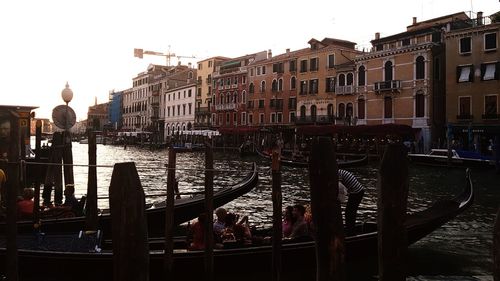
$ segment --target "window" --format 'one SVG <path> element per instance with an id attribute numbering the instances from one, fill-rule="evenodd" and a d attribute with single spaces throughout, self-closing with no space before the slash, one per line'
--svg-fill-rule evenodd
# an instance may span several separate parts
<path id="1" fill-rule="evenodd" d="M 327 78 L 326 79 L 326 83 L 325 88 L 326 86 L 325 91 L 328 93 L 335 92 L 335 77 L 329 77 Z"/>
<path id="2" fill-rule="evenodd" d="M 250 83 L 249 88 L 249 93 L 254 93 L 254 84 L 252 83 Z"/>
<path id="3" fill-rule="evenodd" d="M 377 45 L 376 45 L 375 49 L 376 47 L 376 51 L 382 51 L 383 49 L 383 44 L 379 44 Z"/>
<path id="4" fill-rule="evenodd" d="M 212 67 L 212 61 L 208 61 L 208 67 Z"/>
<path id="5" fill-rule="evenodd" d="M 365 100 L 362 98 L 361 97 L 358 101 L 358 119 L 365 119 Z"/>
<path id="6" fill-rule="evenodd" d="M 384 118 L 391 118 L 393 117 L 392 108 L 392 98 L 390 97 L 385 97 L 384 100 Z"/>
<path id="7" fill-rule="evenodd" d="M 327 116 L 331 118 L 333 117 L 334 113 L 333 104 L 328 104 L 327 107 Z"/>
<path id="8" fill-rule="evenodd" d="M 418 91 L 415 97 L 415 117 L 424 117 L 425 113 L 425 97 L 422 91 Z"/>
<path id="9" fill-rule="evenodd" d="M 338 80 L 338 85 L 341 86 L 345 86 L 346 81 L 345 78 L 345 74 L 340 74 Z"/>
<path id="10" fill-rule="evenodd" d="M 296 99 L 295 97 L 291 97 L 290 99 L 289 97 L 288 104 L 288 109 L 291 110 L 295 110 L 296 108 Z"/>
<path id="11" fill-rule="evenodd" d="M 282 114 L 283 113 L 279 112 L 277 114 L 277 123 L 282 123 L 283 121 Z"/>
<path id="12" fill-rule="evenodd" d="M 300 108 L 300 117 L 301 119 L 305 119 L 306 115 L 306 108 L 303 104 Z"/>
<path id="13" fill-rule="evenodd" d="M 295 72 L 297 67 L 296 64 L 296 60 L 293 60 L 289 61 L 289 71 L 291 72 Z"/>
<path id="14" fill-rule="evenodd" d="M 290 87 L 292 90 L 296 89 L 296 79 L 295 77 L 291 77 L 290 83 Z"/>
<path id="15" fill-rule="evenodd" d="M 462 54 L 470 54 L 471 52 L 471 37 L 460 38 L 459 53 Z"/>
<path id="16" fill-rule="evenodd" d="M 496 33 L 488 33 L 484 35 L 484 45 L 485 51 L 497 50 L 497 38 Z"/>
<path id="17" fill-rule="evenodd" d="M 485 110 L 485 115 L 490 116 L 495 116 L 496 118 L 497 112 L 497 97 L 496 95 L 493 95 L 489 96 L 485 96 L 485 102 L 484 106 Z"/>
<path id="18" fill-rule="evenodd" d="M 229 125 L 230 123 L 230 113 L 226 113 L 226 125 Z"/>
<path id="19" fill-rule="evenodd" d="M 250 68 L 250 75 L 251 77 L 254 76 L 254 68 Z"/>
<path id="20" fill-rule="evenodd" d="M 415 63 L 415 75 L 416 79 L 424 79 L 425 77 L 425 68 L 424 57 L 422 56 L 418 56 Z"/>
<path id="21" fill-rule="evenodd" d="M 260 114 L 259 115 L 259 123 L 263 124 L 264 122 L 264 114 L 262 113 Z"/>
<path id="22" fill-rule="evenodd" d="M 318 64 L 318 58 L 311 58 L 310 61 L 310 71 L 317 71 L 319 67 Z"/>
<path id="23" fill-rule="evenodd" d="M 259 99 L 259 107 L 260 109 L 264 108 L 264 103 L 265 101 L 261 99 L 260 101 Z"/>
<path id="24" fill-rule="evenodd" d="M 291 122 L 295 120 L 296 119 L 296 115 L 295 114 L 297 113 L 293 112 L 290 112 L 289 115 L 289 121 Z"/>
<path id="25" fill-rule="evenodd" d="M 358 69 L 358 86 L 364 86 L 366 85 L 365 68 L 364 66 L 360 66 Z"/>
<path id="26" fill-rule="evenodd" d="M 244 104 L 247 102 L 246 96 L 246 92 L 244 91 L 242 91 L 242 94 L 241 103 Z"/>
<path id="27" fill-rule="evenodd" d="M 260 91 L 261 93 L 265 92 L 266 87 L 266 83 L 267 82 L 263 81 L 261 83 Z"/>
<path id="28" fill-rule="evenodd" d="M 391 61 L 387 61 L 384 66 L 384 74 L 385 80 L 383 81 L 389 81 L 393 80 L 393 65 Z"/>
<path id="29" fill-rule="evenodd" d="M 253 124 L 253 115 L 254 114 L 250 113 L 248 115 L 248 122 L 249 124 Z"/>
<path id="30" fill-rule="evenodd" d="M 340 103 L 338 106 L 338 111 L 337 109 L 338 115 L 338 117 L 342 117 L 341 118 L 345 117 L 345 105 L 344 103 Z"/>
<path id="31" fill-rule="evenodd" d="M 317 109 L 316 105 L 311 105 L 310 109 L 311 111 L 311 119 L 314 121 L 316 121 L 317 115 Z"/>
<path id="32" fill-rule="evenodd" d="M 348 73 L 347 76 L 347 85 L 353 85 L 353 75 L 352 73 Z"/>
<path id="33" fill-rule="evenodd" d="M 261 68 L 259 67 L 257 67 L 257 71 L 256 75 L 259 76 L 257 75 L 261 75 Z"/>
<path id="34" fill-rule="evenodd" d="M 262 66 L 262 73 L 263 75 L 266 74 L 266 66 Z"/>
<path id="35" fill-rule="evenodd" d="M 191 115 L 192 113 L 192 103 L 189 103 L 188 106 L 188 114 Z"/>
<path id="36" fill-rule="evenodd" d="M 473 66 L 471 65 L 468 65 L 464 66 L 458 66 L 457 69 L 457 82 L 461 83 L 462 82 L 472 82 L 473 80 Z"/>
<path id="37" fill-rule="evenodd" d="M 486 80 L 497 80 L 499 79 L 498 68 L 500 64 L 500 63 L 490 63 L 488 64 L 482 64 L 481 67 L 481 80 L 485 81 Z"/>
<path id="38" fill-rule="evenodd" d="M 270 121 L 271 123 L 275 123 L 276 121 L 276 114 L 275 113 L 271 113 L 270 116 Z"/>
<path id="39" fill-rule="evenodd" d="M 236 125 L 237 123 L 237 114 L 235 111 L 233 114 L 233 124 Z"/>
<path id="40" fill-rule="evenodd" d="M 335 62 L 335 56 L 334 54 L 330 54 L 329 56 L 328 54 L 328 68 L 334 68 Z"/>
<path id="41" fill-rule="evenodd" d="M 307 81 L 301 81 L 300 84 L 300 94 L 302 95 L 306 95 L 307 93 L 307 83 L 308 85 Z"/>
<path id="42" fill-rule="evenodd" d="M 277 92 L 278 88 L 277 81 L 275 80 L 272 81 L 271 91 L 273 92 Z"/>
<path id="43" fill-rule="evenodd" d="M 301 60 L 300 67 L 300 72 L 307 72 L 307 60 Z"/>
<path id="44" fill-rule="evenodd" d="M 410 38 L 405 38 L 407 39 L 403 39 L 401 43 L 402 46 L 406 46 L 410 45 Z"/>
<path id="45" fill-rule="evenodd" d="M 278 81 L 278 91 L 281 91 L 279 92 L 283 91 L 283 80 L 281 77 Z"/>
<path id="46" fill-rule="evenodd" d="M 312 79 L 311 81 L 310 79 L 309 86 L 309 93 L 312 94 L 317 94 L 318 92 L 318 79 Z"/>
<path id="47" fill-rule="evenodd" d="M 465 117 L 469 117 L 471 114 L 471 97 L 465 97 L 461 96 L 463 97 L 459 97 L 459 116 Z"/>

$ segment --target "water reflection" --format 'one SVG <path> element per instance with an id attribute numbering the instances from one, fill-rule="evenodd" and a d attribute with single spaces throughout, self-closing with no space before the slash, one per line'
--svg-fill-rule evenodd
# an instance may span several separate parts
<path id="1" fill-rule="evenodd" d="M 478 275 L 491 275 L 492 260 L 491 255 L 493 224 L 500 196 L 500 176 L 490 171 L 474 170 L 472 174 L 475 190 L 475 203 L 471 208 L 410 248 L 411 258 L 409 273 L 417 280 L 437 280 L 426 276 L 439 274 L 467 276 Z M 259 227 L 270 226 L 272 222 L 271 175 L 269 162 L 256 157 L 241 158 L 236 154 L 214 153 L 214 167 L 220 171 L 215 174 L 214 183 L 215 188 L 233 184 L 243 178 L 250 169 L 252 162 L 257 162 L 258 166 L 260 183 L 255 189 L 225 206 L 232 211 L 248 215 L 251 223 Z M 426 208 L 434 201 L 460 193 L 465 184 L 465 170 L 456 168 L 451 169 L 420 166 L 410 166 L 410 187 L 408 207 L 411 212 Z M 146 194 L 164 193 L 166 189 L 166 172 L 164 164 L 168 162 L 167 150 L 155 151 L 133 147 L 128 148 L 98 145 L 97 150 L 98 155 L 97 160 L 98 165 L 111 166 L 117 162 L 135 161 Z M 177 177 L 181 192 L 202 191 L 204 182 L 204 153 L 179 153 L 177 157 Z M 306 169 L 282 167 L 282 180 L 283 206 L 299 203 L 309 203 L 309 176 Z M 378 167 L 375 162 L 368 166 L 350 169 L 366 187 L 366 192 L 360 208 L 359 220 L 376 220 L 376 187 Z M 98 195 L 107 197 L 112 168 L 98 168 Z M 86 194 L 87 178 L 87 167 L 75 167 L 75 180 L 78 195 Z M 74 164 L 88 164 L 87 145 L 73 143 Z M 99 202 L 99 208 L 105 208 L 109 205 L 104 199 Z M 147 200 L 165 200 L 159 196 Z M 446 265 L 437 259 L 446 259 Z"/>

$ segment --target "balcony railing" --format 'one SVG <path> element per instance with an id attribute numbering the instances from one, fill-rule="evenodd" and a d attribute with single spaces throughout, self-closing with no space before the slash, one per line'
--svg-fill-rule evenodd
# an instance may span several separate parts
<path id="1" fill-rule="evenodd" d="M 456 116 L 457 120 L 471 120 L 473 119 L 473 115 L 469 114 L 461 114 Z"/>
<path id="2" fill-rule="evenodd" d="M 376 93 L 378 93 L 386 91 L 399 91 L 401 88 L 401 80 L 391 80 L 387 81 L 375 82 L 374 88 Z"/>
<path id="3" fill-rule="evenodd" d="M 236 110 L 238 108 L 238 104 L 236 103 L 228 103 L 224 104 L 219 104 L 215 105 L 215 110 Z"/>
<path id="4" fill-rule="evenodd" d="M 351 85 L 348 85 L 344 86 L 337 86 L 335 90 L 335 92 L 337 95 L 341 95 L 352 94 L 354 93 L 354 87 Z"/>
<path id="5" fill-rule="evenodd" d="M 500 119 L 500 114 L 483 114 L 482 117 L 482 119 L 487 119 L 485 120 L 494 119 Z"/>

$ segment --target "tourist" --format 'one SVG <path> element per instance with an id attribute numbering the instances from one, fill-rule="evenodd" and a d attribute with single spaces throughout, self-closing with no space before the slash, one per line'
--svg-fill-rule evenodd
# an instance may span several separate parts
<path id="1" fill-rule="evenodd" d="M 218 208 L 215 212 L 216 216 L 216 219 L 213 225 L 213 229 L 216 239 L 221 237 L 221 235 L 225 227 L 225 218 L 227 214 L 227 213 L 226 209 L 222 208 Z"/>
<path id="2" fill-rule="evenodd" d="M 304 206 L 299 204 L 297 204 L 293 206 L 293 218 L 295 221 L 293 225 L 291 233 L 288 238 L 296 240 L 299 239 L 310 238 L 309 226 L 304 216 L 306 210 Z"/>
<path id="3" fill-rule="evenodd" d="M 248 225 L 248 217 L 244 216 L 241 220 L 238 221 L 238 216 L 233 213 L 228 213 L 225 217 L 225 227 L 221 235 L 221 239 L 224 245 L 228 245 L 230 243 L 234 243 L 239 246 L 248 245 L 252 243 L 252 235 L 250 229 Z"/>
<path id="4" fill-rule="evenodd" d="M 78 209 L 80 204 L 78 200 L 76 198 L 74 194 L 75 190 L 74 185 L 70 184 L 67 184 L 65 189 L 64 192 L 65 200 L 63 204 L 63 206 L 67 207 L 71 210 L 74 211 Z"/>
<path id="5" fill-rule="evenodd" d="M 350 236 L 355 234 L 355 228 L 357 211 L 364 194 L 364 187 L 356 178 L 353 174 L 343 169 L 339 169 L 338 174 L 339 182 L 342 183 L 347 191 L 348 197 L 347 202 L 344 213 L 345 219 L 346 235 Z"/>
<path id="6" fill-rule="evenodd" d="M 283 236 L 284 238 L 288 238 L 290 235 L 291 234 L 294 221 L 293 216 L 293 206 L 287 206 L 285 209 L 283 218 L 282 227 Z"/>
<path id="7" fill-rule="evenodd" d="M 192 241 L 189 246 L 187 250 L 203 250 L 205 247 L 204 226 L 206 219 L 206 213 L 205 215 L 204 213 L 199 215 L 197 221 L 193 224 L 190 226 L 190 230 L 192 237 Z"/>
<path id="8" fill-rule="evenodd" d="M 23 191 L 21 200 L 17 202 L 18 216 L 21 219 L 31 219 L 33 216 L 34 200 L 33 202 L 34 194 L 34 190 L 31 188 L 24 188 Z"/>

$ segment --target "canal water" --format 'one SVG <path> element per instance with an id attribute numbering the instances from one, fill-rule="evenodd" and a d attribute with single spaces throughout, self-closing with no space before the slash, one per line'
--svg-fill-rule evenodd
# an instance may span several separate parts
<path id="1" fill-rule="evenodd" d="M 475 200 L 473 205 L 459 216 L 409 248 L 409 280 L 492 280 L 492 236 L 495 217 L 500 200 L 500 177 L 491 170 L 473 170 L 472 175 L 475 192 Z M 270 226 L 272 222 L 271 173 L 269 163 L 258 157 L 241 158 L 236 152 L 214 153 L 214 165 L 217 170 L 214 181 L 215 188 L 233 184 L 241 180 L 250 170 L 252 161 L 258 164 L 260 183 L 255 189 L 224 206 L 231 211 L 249 216 L 251 224 L 261 227 Z M 144 189 L 147 194 L 161 194 L 166 192 L 166 171 L 164 166 L 167 161 L 168 150 L 151 150 L 142 148 L 98 145 L 97 152 L 98 176 L 98 194 L 103 197 L 107 197 L 112 171 L 112 165 L 118 162 L 135 162 Z M 450 198 L 461 191 L 465 185 L 465 169 L 457 169 L 420 166 L 410 166 L 410 187 L 408 207 L 411 212 L 427 208 L 435 200 Z M 181 192 L 202 191 L 204 182 L 204 154 L 199 152 L 177 153 L 177 170 L 176 174 Z M 283 206 L 309 202 L 309 181 L 307 169 L 282 167 Z M 367 221 L 376 219 L 376 184 L 378 165 L 374 163 L 367 166 L 350 169 L 367 188 L 360 210 L 358 219 Z M 74 167 L 76 192 L 79 197 L 86 193 L 88 167 Z M 87 145 L 73 143 L 74 164 L 88 164 Z M 100 200 L 99 208 L 106 208 L 108 205 L 106 200 Z M 160 201 L 162 197 L 149 197 L 148 202 Z"/>

